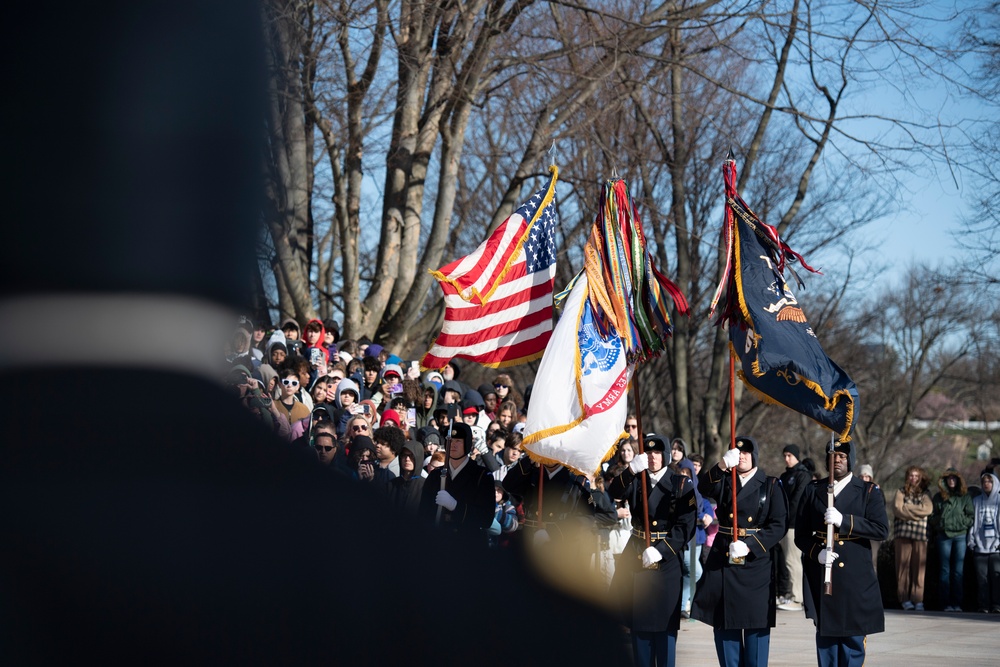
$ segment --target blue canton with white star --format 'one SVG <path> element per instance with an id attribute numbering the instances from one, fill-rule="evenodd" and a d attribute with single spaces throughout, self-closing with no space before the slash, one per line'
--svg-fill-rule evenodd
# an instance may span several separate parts
<path id="1" fill-rule="evenodd" d="M 538 271 L 546 270 L 556 262 L 556 249 L 555 234 L 557 221 L 554 200 L 545 209 L 533 225 L 529 234 L 523 245 L 522 249 L 525 254 L 526 268 L 528 274 Z M 533 217 L 545 194 L 545 189 L 536 194 L 518 210 L 527 220 Z"/>

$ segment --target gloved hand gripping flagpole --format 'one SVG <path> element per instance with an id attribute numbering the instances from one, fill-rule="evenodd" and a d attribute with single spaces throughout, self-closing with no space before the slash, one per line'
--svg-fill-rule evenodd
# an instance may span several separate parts
<path id="1" fill-rule="evenodd" d="M 735 356 L 730 353 L 730 374 L 729 378 L 730 388 L 730 449 L 736 448 L 736 417 L 735 394 Z M 732 516 L 732 542 L 738 541 L 739 537 L 737 505 L 737 496 L 739 488 L 737 476 L 737 467 L 733 466 L 731 470 Z M 729 559 L 730 564 L 742 566 L 745 562 L 745 557 L 731 555 Z"/>
<path id="2" fill-rule="evenodd" d="M 442 471 L 440 485 L 440 491 L 446 491 L 446 484 L 448 476 L 450 472 L 448 468 L 450 464 L 450 442 L 446 442 L 447 450 L 447 455 Z M 438 505 L 436 510 L 435 523 L 436 526 L 441 526 L 443 507 L 444 506 Z"/>

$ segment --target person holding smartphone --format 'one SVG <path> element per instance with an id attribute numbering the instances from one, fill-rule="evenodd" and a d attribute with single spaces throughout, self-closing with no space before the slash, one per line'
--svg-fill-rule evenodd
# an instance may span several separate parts
<path id="1" fill-rule="evenodd" d="M 328 349 L 324 346 L 325 336 L 325 330 L 321 321 L 317 319 L 312 319 L 306 325 L 303 336 L 306 347 L 304 354 L 309 360 L 311 365 L 314 369 L 318 368 L 322 365 L 324 367 L 329 364 L 330 359 Z"/>

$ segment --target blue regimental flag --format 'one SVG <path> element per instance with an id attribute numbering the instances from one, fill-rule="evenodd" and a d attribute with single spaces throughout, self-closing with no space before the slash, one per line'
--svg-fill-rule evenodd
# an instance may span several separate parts
<path id="1" fill-rule="evenodd" d="M 742 370 L 739 375 L 751 392 L 766 402 L 780 404 L 807 416 L 835 433 L 840 441 L 849 440 L 858 414 L 859 399 L 856 386 L 848 374 L 825 354 L 799 303 L 783 277 L 786 260 L 801 258 L 779 239 L 776 230 L 760 221 L 735 191 L 735 163 L 728 160 L 725 168 L 727 196 L 727 226 L 723 236 L 730 251 L 731 276 L 728 282 L 726 312 L 722 320 L 728 320 L 731 349 L 741 362 Z"/>

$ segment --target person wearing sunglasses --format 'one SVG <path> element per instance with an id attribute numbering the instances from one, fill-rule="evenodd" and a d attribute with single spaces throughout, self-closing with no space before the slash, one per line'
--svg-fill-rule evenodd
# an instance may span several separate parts
<path id="1" fill-rule="evenodd" d="M 638 423 L 637 419 L 635 415 L 629 415 L 626 420 L 626 424 L 625 427 L 629 437 L 637 441 L 638 439 Z"/>
<path id="2" fill-rule="evenodd" d="M 310 409 L 303 404 L 296 396 L 300 388 L 300 380 L 297 371 L 293 368 L 287 368 L 282 371 L 280 378 L 281 395 L 275 406 L 288 418 L 289 423 L 293 426 L 300 420 L 310 418 Z"/>
<path id="3" fill-rule="evenodd" d="M 499 406 L 506 402 L 511 401 L 517 406 L 519 411 L 524 402 L 521 395 L 510 376 L 506 374 L 498 374 L 493 381 L 493 386 L 497 397 L 496 401 Z"/>
<path id="4" fill-rule="evenodd" d="M 361 415 L 356 415 L 349 418 L 344 427 L 344 434 L 339 434 L 339 428 L 337 433 L 349 443 L 355 436 L 365 436 L 370 437 L 372 434 L 372 428 L 366 419 Z"/>
<path id="5" fill-rule="evenodd" d="M 313 438 L 313 447 L 315 451 L 318 462 L 323 465 L 332 467 L 337 453 L 339 443 L 332 433 L 327 430 L 321 430 L 317 428 Z"/>

